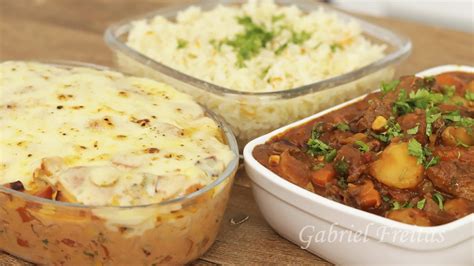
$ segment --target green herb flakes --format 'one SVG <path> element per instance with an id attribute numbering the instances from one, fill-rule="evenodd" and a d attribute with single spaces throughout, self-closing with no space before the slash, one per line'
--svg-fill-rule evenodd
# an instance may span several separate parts
<path id="1" fill-rule="evenodd" d="M 275 49 L 275 53 L 276 55 L 280 55 L 287 47 L 288 46 L 288 42 L 285 43 L 279 47 L 278 47 L 276 51 Z"/>
<path id="2" fill-rule="evenodd" d="M 468 128 L 474 127 L 474 119 L 469 117 L 465 117 L 461 116 L 460 111 L 458 110 L 451 112 L 443 115 L 443 119 L 453 122 L 457 126 Z"/>
<path id="3" fill-rule="evenodd" d="M 432 197 L 435 202 L 437 203 L 440 210 L 444 210 L 444 197 L 439 192 L 435 192 Z"/>
<path id="4" fill-rule="evenodd" d="M 326 153 L 324 157 L 326 162 L 332 162 L 336 156 L 337 155 L 337 151 L 334 149 L 331 150 L 327 153 Z"/>
<path id="5" fill-rule="evenodd" d="M 426 201 L 426 199 L 421 199 L 423 200 L 418 201 L 416 205 L 417 208 L 421 210 L 424 208 Z"/>
<path id="6" fill-rule="evenodd" d="M 333 53 L 337 51 L 338 49 L 342 50 L 343 48 L 341 44 L 335 43 L 333 44 L 331 44 L 330 47 L 331 52 L 333 52 Z"/>
<path id="7" fill-rule="evenodd" d="M 273 32 L 269 31 L 263 26 L 255 24 L 249 16 L 237 17 L 238 23 L 244 27 L 244 32 L 238 34 L 231 40 L 226 40 L 224 43 L 234 48 L 237 54 L 237 66 L 241 67 L 245 67 L 244 61 L 250 59 L 258 54 L 262 48 L 263 48 L 272 40 L 274 36 Z"/>
<path id="8" fill-rule="evenodd" d="M 183 39 L 178 39 L 177 42 L 177 49 L 182 49 L 186 47 L 187 47 L 188 43 L 189 42 Z"/>
<path id="9" fill-rule="evenodd" d="M 394 80 L 389 82 L 384 82 L 382 83 L 380 88 L 383 93 L 385 94 L 391 91 L 392 91 L 399 85 L 400 81 L 398 80 Z"/>
<path id="10" fill-rule="evenodd" d="M 341 160 L 339 160 L 334 163 L 334 168 L 335 170 L 339 176 L 344 176 L 344 177 L 348 175 L 349 169 L 349 164 L 343 159 Z"/>
<path id="11" fill-rule="evenodd" d="M 273 24 L 274 23 L 284 19 L 285 18 L 285 14 L 279 14 L 281 15 L 276 15 L 272 16 L 271 20 Z"/>
<path id="12" fill-rule="evenodd" d="M 442 90 L 443 90 L 443 94 L 448 97 L 450 97 L 454 96 L 456 89 L 454 85 L 448 85 L 444 86 Z"/>
<path id="13" fill-rule="evenodd" d="M 317 164 L 312 166 L 312 170 L 315 171 L 322 169 L 325 165 L 325 163 L 319 163 Z"/>
<path id="14" fill-rule="evenodd" d="M 433 123 L 441 117 L 441 114 L 438 109 L 434 107 L 429 109 L 426 112 L 426 134 L 427 136 L 431 136 L 432 132 L 432 123 Z"/>
<path id="15" fill-rule="evenodd" d="M 295 44 L 302 44 L 308 40 L 310 39 L 311 35 L 310 33 L 303 31 L 298 33 L 296 32 L 292 32 L 291 42 L 293 42 Z"/>
<path id="16" fill-rule="evenodd" d="M 336 126 L 337 129 L 341 131 L 349 131 L 350 129 L 349 125 L 346 123 L 338 123 Z"/>
<path id="17" fill-rule="evenodd" d="M 334 160 L 336 150 L 334 149 L 327 144 L 320 140 L 319 139 L 319 138 L 321 134 L 322 127 L 322 123 L 317 123 L 314 127 L 311 134 L 311 138 L 307 141 L 308 150 L 307 152 L 313 156 L 325 156 L 325 160 L 328 162 L 332 161 L 333 158 Z"/>
<path id="18" fill-rule="evenodd" d="M 377 139 L 386 143 L 390 141 L 391 139 L 395 137 L 402 136 L 401 130 L 401 126 L 396 122 L 394 117 L 390 117 L 387 122 L 386 126 L 387 130 L 381 134 L 377 134 L 372 132 L 371 135 L 372 136 Z"/>
<path id="19" fill-rule="evenodd" d="M 423 152 L 423 148 L 421 144 L 415 139 L 410 139 L 409 143 L 408 144 L 408 150 L 409 154 L 417 158 L 418 165 L 419 164 L 423 164 L 424 160 L 425 160 L 425 156 Z"/>
<path id="20" fill-rule="evenodd" d="M 419 124 L 418 122 L 416 126 L 412 128 L 407 130 L 407 134 L 412 135 L 414 135 L 418 133 L 419 128 Z"/>
<path id="21" fill-rule="evenodd" d="M 345 177 L 341 176 L 340 178 L 339 176 L 337 183 L 339 187 L 343 189 L 347 189 L 348 186 L 347 181 Z"/>
<path id="22" fill-rule="evenodd" d="M 426 169 L 430 167 L 434 166 L 439 163 L 440 159 L 438 156 L 435 156 L 431 158 L 431 160 L 426 163 L 425 166 Z"/>
<path id="23" fill-rule="evenodd" d="M 413 112 L 417 108 L 422 109 L 426 109 L 440 103 L 444 100 L 444 96 L 439 93 L 435 93 L 431 92 L 426 89 L 420 89 L 416 91 L 412 91 L 408 96 L 406 90 L 402 89 L 399 94 L 397 99 L 393 105 L 393 112 L 400 115 Z"/>
<path id="24" fill-rule="evenodd" d="M 466 99 L 470 101 L 474 101 L 474 92 L 470 91 L 466 91 L 465 96 L 464 95 L 465 99 Z"/>
<path id="25" fill-rule="evenodd" d="M 398 210 L 401 209 L 401 204 L 397 201 L 392 201 L 392 208 L 390 209 L 394 210 Z"/>
<path id="26" fill-rule="evenodd" d="M 354 143 L 358 146 L 358 148 L 361 152 L 365 152 L 364 153 L 369 151 L 370 149 L 370 148 L 365 142 L 358 140 L 357 139 Z"/>

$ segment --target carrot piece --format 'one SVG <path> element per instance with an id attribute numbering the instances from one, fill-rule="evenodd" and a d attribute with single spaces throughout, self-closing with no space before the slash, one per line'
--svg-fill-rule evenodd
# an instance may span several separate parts
<path id="1" fill-rule="evenodd" d="M 312 173 L 311 178 L 312 184 L 317 186 L 324 187 L 335 179 L 336 174 L 335 170 L 331 164 L 327 164 L 322 168 L 313 172 Z"/>
<path id="2" fill-rule="evenodd" d="M 348 193 L 355 197 L 356 201 L 361 207 L 362 208 L 366 208 L 377 207 L 381 205 L 381 197 L 379 192 L 375 189 L 374 185 L 371 180 L 367 180 L 361 185 L 356 185 L 350 184 L 348 188 Z"/>
<path id="3" fill-rule="evenodd" d="M 450 85 L 454 85 L 456 88 L 456 90 L 459 90 L 464 87 L 464 82 L 460 79 L 458 78 L 454 75 L 447 73 L 443 74 L 441 74 L 437 76 L 436 77 L 436 83 L 439 85 L 443 86 Z"/>

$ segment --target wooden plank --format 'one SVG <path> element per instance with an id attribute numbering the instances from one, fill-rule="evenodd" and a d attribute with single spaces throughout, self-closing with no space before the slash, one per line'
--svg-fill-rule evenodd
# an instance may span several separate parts
<path id="1" fill-rule="evenodd" d="M 211 248 L 202 258 L 207 261 L 211 261 L 219 264 L 232 263 L 255 264 L 270 264 L 289 263 L 299 265 L 305 265 L 309 264 L 318 265 L 326 265 L 330 264 L 300 248 L 296 245 L 282 238 L 278 235 L 270 228 L 261 215 L 254 201 L 252 193 L 248 188 L 237 185 L 233 187 L 232 196 L 223 222 L 222 227 L 215 244 Z M 238 221 L 245 217 L 249 219 L 241 224 L 235 225 L 230 222 L 232 218 Z"/>
<path id="2" fill-rule="evenodd" d="M 107 26 L 114 22 L 130 17 L 149 12 L 157 8 L 179 2 L 170 0 L 38 0 L 0 0 L 0 60 L 15 59 L 59 59 L 74 60 L 113 66 L 112 54 L 103 41 L 102 35 Z M 254 202 L 250 188 L 250 181 L 242 168 L 237 175 L 234 188 L 220 233 L 214 246 L 199 260 L 193 263 L 197 265 L 282 263 L 289 264 L 327 264 L 327 263 L 278 236 L 265 222 Z M 426 68 L 443 64 L 472 64 L 474 57 L 474 35 L 410 22 L 384 18 L 364 17 L 363 18 L 403 34 L 411 38 L 414 46 L 412 54 L 399 68 L 398 74 L 414 73 Z M 0 265 L 30 265 L 0 252 Z M 242 215 L 250 217 L 245 223 L 238 225 L 229 224 L 230 219 Z"/>

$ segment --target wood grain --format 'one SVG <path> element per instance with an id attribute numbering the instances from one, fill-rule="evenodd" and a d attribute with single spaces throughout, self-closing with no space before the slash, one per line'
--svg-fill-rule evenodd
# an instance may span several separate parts
<path id="1" fill-rule="evenodd" d="M 113 66 L 113 58 L 110 51 L 103 42 L 102 35 L 107 26 L 114 22 L 148 12 L 163 6 L 184 1 L 142 0 L 10 0 L 0 0 L 0 60 L 19 59 L 56 60 L 73 60 Z M 238 173 L 225 219 L 216 243 L 212 247 L 195 265 L 236 264 L 309 264 L 325 265 L 329 263 L 303 250 L 277 235 L 266 223 L 256 207 L 250 188 L 250 182 L 242 168 Z M 400 75 L 413 73 L 429 67 L 445 64 L 472 64 L 474 60 L 474 35 L 410 22 L 384 18 L 362 17 L 368 20 L 410 37 L 414 46 L 411 56 L 399 66 L 398 72 Z M 0 265 L 29 265 L 26 263 L 0 252 Z M 239 225 L 230 224 L 230 218 L 248 216 L 249 220 Z"/>

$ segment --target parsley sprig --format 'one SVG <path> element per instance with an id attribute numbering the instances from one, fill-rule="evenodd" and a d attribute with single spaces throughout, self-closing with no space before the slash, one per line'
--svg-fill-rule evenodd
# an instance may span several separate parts
<path id="1" fill-rule="evenodd" d="M 234 48 L 237 54 L 237 64 L 240 68 L 245 66 L 244 61 L 250 59 L 258 54 L 262 48 L 263 48 L 274 38 L 274 33 L 263 26 L 255 24 L 250 16 L 237 17 L 238 23 L 244 27 L 244 31 L 236 35 L 233 39 L 224 41 L 224 43 Z"/>
<path id="2" fill-rule="evenodd" d="M 465 96 L 464 95 L 465 99 L 466 99 L 470 101 L 474 101 L 474 92 L 470 91 L 466 91 Z"/>
<path id="3" fill-rule="evenodd" d="M 372 133 L 371 135 L 375 138 L 387 143 L 388 142 L 392 139 L 392 138 L 397 137 L 402 135 L 401 131 L 401 126 L 396 122 L 394 117 L 390 117 L 387 122 L 386 129 L 386 131 L 380 134 Z"/>
<path id="4" fill-rule="evenodd" d="M 369 144 L 368 146 L 365 142 L 358 140 L 357 140 L 353 143 L 357 145 L 359 150 L 364 153 L 369 151 L 370 149 Z"/>
<path id="5" fill-rule="evenodd" d="M 329 145 L 319 139 L 319 138 L 321 134 L 321 130 L 322 124 L 318 123 L 314 128 L 312 132 L 311 137 L 308 141 L 307 143 L 308 149 L 307 151 L 310 155 L 315 156 L 324 156 L 325 161 L 328 162 L 332 162 L 336 156 L 337 155 L 337 151 Z"/>
<path id="6" fill-rule="evenodd" d="M 409 154 L 417 158 L 417 162 L 425 167 L 426 169 L 437 164 L 439 161 L 439 157 L 435 156 L 432 156 L 432 152 L 431 151 L 428 147 L 424 147 L 414 138 L 413 138 L 409 140 L 408 145 L 408 150 Z M 427 159 L 431 157 L 430 161 Z"/>
<path id="7" fill-rule="evenodd" d="M 444 210 L 444 199 L 443 195 L 438 192 L 435 192 L 432 197 L 435 202 L 437 203 L 440 210 Z"/>
<path id="8" fill-rule="evenodd" d="M 395 114 L 401 115 L 413 112 L 417 108 L 422 109 L 426 109 L 435 105 L 442 102 L 444 98 L 443 94 L 430 92 L 429 90 L 423 88 L 416 91 L 412 91 L 408 95 L 405 89 L 400 90 L 399 94 L 396 101 L 394 103 L 392 109 Z"/>
<path id="9" fill-rule="evenodd" d="M 380 88 L 383 93 L 386 94 L 389 92 L 393 91 L 399 84 L 401 82 L 398 80 L 394 80 L 389 82 L 384 82 L 382 83 Z"/>

